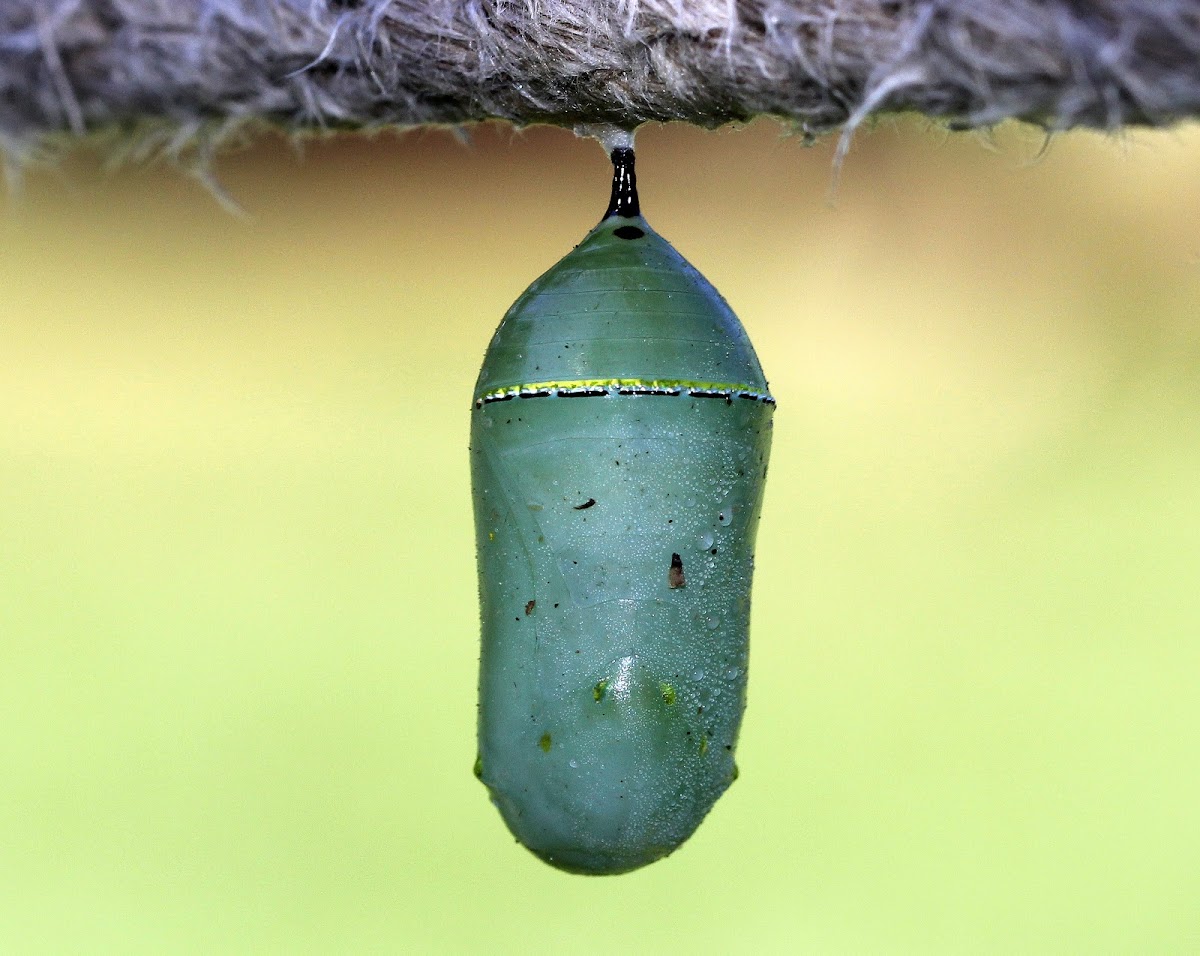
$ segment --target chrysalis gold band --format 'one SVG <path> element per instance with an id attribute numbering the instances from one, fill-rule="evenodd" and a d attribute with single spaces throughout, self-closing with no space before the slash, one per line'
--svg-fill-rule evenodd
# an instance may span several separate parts
<path id="1" fill-rule="evenodd" d="M 586 379 L 519 384 L 491 390 L 478 396 L 474 407 L 479 408 L 486 404 L 518 398 L 553 397 L 577 397 L 615 394 L 622 395 L 677 395 L 686 394 L 692 397 L 707 397 L 727 399 L 742 398 L 774 405 L 776 400 L 768 393 L 747 384 L 696 381 L 626 378 Z"/>

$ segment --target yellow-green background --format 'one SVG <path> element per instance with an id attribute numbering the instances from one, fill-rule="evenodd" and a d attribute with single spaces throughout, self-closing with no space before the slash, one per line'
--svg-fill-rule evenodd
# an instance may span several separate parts
<path id="1" fill-rule="evenodd" d="M 219 159 L 215 173 L 249 217 L 234 218 L 178 171 L 127 169 L 106 176 L 84 161 L 33 174 L 0 217 L 0 952 L 302 953 L 432 951 L 936 953 L 1191 953 L 1200 940 L 1200 132 L 1060 137 L 1041 158 L 1036 133 L 1004 129 L 995 144 L 903 121 L 858 136 L 831 204 L 831 142 L 808 151 L 770 124 L 714 133 L 651 127 L 638 137 L 643 207 L 651 221 L 722 290 L 750 330 L 779 401 L 772 467 L 758 549 L 749 705 L 739 750 L 741 777 L 690 842 L 670 859 L 630 875 L 595 880 L 556 873 L 516 846 L 473 777 L 477 608 L 466 450 L 470 393 L 484 345 L 510 301 L 591 227 L 606 204 L 608 166 L 598 146 L 558 130 L 478 130 L 466 146 L 442 131 L 312 143 L 299 155 L 279 139 Z"/>

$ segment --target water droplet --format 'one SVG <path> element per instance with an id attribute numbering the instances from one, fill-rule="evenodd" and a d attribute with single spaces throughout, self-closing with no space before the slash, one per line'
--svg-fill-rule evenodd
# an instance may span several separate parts
<path id="1" fill-rule="evenodd" d="M 579 765 L 576 759 L 572 759 L 568 762 L 568 766 L 573 769 L 577 769 Z"/>
<path id="2" fill-rule="evenodd" d="M 706 532 L 699 536 L 698 542 L 700 550 L 707 550 L 711 549 L 714 543 L 714 535 L 710 532 Z"/>
<path id="3" fill-rule="evenodd" d="M 711 692 L 713 698 L 719 697 L 721 693 L 721 688 L 719 685 L 713 687 Z"/>
<path id="4" fill-rule="evenodd" d="M 719 616 L 711 615 L 706 620 L 706 625 L 711 630 L 715 630 L 720 624 L 720 620 Z"/>
<path id="5" fill-rule="evenodd" d="M 740 674 L 739 668 L 731 666 L 726 671 L 725 675 L 727 679 L 732 680 L 736 679 Z"/>
<path id="6" fill-rule="evenodd" d="M 698 668 L 693 671 L 692 678 L 695 681 L 699 681 L 703 680 L 705 676 L 705 672 L 703 668 Z"/>
<path id="7" fill-rule="evenodd" d="M 729 507 L 718 513 L 717 517 L 718 523 L 724 526 L 730 525 L 733 519 L 733 507 Z"/>
<path id="8" fill-rule="evenodd" d="M 486 429 L 493 427 L 493 421 L 490 417 L 484 416 L 482 419 L 482 427 Z"/>
<path id="9" fill-rule="evenodd" d="M 697 503 L 697 499 L 693 496 L 689 495 L 684 500 L 684 506 L 688 508 L 692 508 L 696 507 Z"/>

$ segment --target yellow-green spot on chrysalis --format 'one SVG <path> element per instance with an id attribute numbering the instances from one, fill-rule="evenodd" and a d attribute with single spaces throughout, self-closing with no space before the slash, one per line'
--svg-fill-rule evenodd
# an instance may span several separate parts
<path id="1" fill-rule="evenodd" d="M 659 685 L 663 702 L 668 706 L 676 704 L 676 691 L 669 683 L 663 682 Z"/>
<path id="2" fill-rule="evenodd" d="M 548 753 L 551 749 L 552 743 L 552 739 L 550 734 L 546 731 L 539 740 L 539 746 L 542 750 L 544 752 Z"/>
<path id="3" fill-rule="evenodd" d="M 703 734 L 700 739 L 699 754 L 702 758 L 707 752 L 709 747 L 709 743 L 707 734 Z"/>
<path id="4" fill-rule="evenodd" d="M 593 692 L 593 698 L 597 703 L 601 701 L 605 695 L 609 682 L 609 678 L 603 678 L 594 685 Z"/>
<path id="5" fill-rule="evenodd" d="M 477 754 L 473 767 L 473 773 L 476 778 L 481 780 L 482 778 L 483 767 L 481 754 Z"/>

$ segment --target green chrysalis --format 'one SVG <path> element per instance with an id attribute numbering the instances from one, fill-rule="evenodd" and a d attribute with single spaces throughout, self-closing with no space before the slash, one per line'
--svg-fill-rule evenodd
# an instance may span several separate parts
<path id="1" fill-rule="evenodd" d="M 531 286 L 508 311 L 487 351 L 476 387 L 471 430 L 471 457 L 480 583 L 482 643 L 476 772 L 516 838 L 545 861 L 570 872 L 613 875 L 668 855 L 690 835 L 737 774 L 734 753 L 745 697 L 753 548 L 768 462 L 774 401 L 745 330 L 721 297 L 639 214 L 632 149 L 612 151 L 615 174 L 609 211 L 577 247 Z"/>

